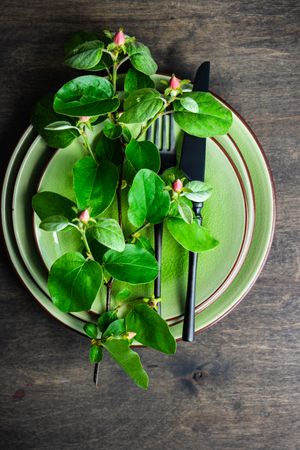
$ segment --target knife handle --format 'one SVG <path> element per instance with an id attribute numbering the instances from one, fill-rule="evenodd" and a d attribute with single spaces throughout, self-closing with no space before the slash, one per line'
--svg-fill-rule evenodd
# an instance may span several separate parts
<path id="1" fill-rule="evenodd" d="M 158 275 L 154 282 L 154 295 L 156 299 L 161 297 L 161 275 L 162 253 L 162 245 L 163 227 L 163 223 L 158 224 L 154 225 L 154 230 L 155 252 L 155 256 L 157 260 L 158 264 Z M 157 311 L 160 316 L 161 314 L 161 302 L 158 302 L 157 307 Z"/>
<path id="2" fill-rule="evenodd" d="M 195 320 L 195 303 L 196 291 L 197 271 L 198 253 L 189 252 L 189 260 L 187 292 L 186 298 L 184 319 L 183 328 L 183 332 L 182 337 L 183 341 L 194 342 Z M 203 206 L 202 202 L 197 203 L 193 201 L 193 208 L 198 224 L 201 225 L 202 221 L 201 211 Z"/>
<path id="3" fill-rule="evenodd" d="M 94 365 L 94 369 L 93 380 L 97 388 L 99 386 L 100 378 L 100 372 L 99 374 L 100 369 L 100 365 L 101 364 L 97 363 Z"/>

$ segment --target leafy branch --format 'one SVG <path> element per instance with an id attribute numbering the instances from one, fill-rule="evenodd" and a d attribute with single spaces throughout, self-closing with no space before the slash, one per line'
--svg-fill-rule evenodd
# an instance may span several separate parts
<path id="1" fill-rule="evenodd" d="M 50 95 L 38 102 L 32 117 L 33 125 L 50 147 L 67 149 L 73 141 L 80 140 L 86 155 L 77 160 L 73 168 L 73 201 L 55 192 L 38 192 L 32 199 L 33 209 L 40 219 L 40 228 L 51 233 L 62 233 L 73 228 L 81 239 L 77 249 L 63 254 L 54 262 L 49 272 L 48 287 L 52 302 L 64 313 L 90 310 L 99 292 L 106 287 L 105 312 L 99 314 L 98 323 L 87 323 L 83 328 L 91 340 L 90 361 L 99 364 L 105 351 L 117 362 L 139 387 L 148 388 L 148 378 L 137 353 L 130 348 L 133 340 L 167 354 L 173 354 L 176 349 L 176 342 L 165 320 L 156 313 L 156 299 L 144 297 L 135 299 L 127 285 L 150 285 L 158 274 L 158 266 L 149 236 L 153 225 L 164 222 L 174 239 L 186 250 L 201 252 L 213 249 L 218 243 L 205 228 L 196 223 L 191 201 L 205 202 L 213 190 L 207 183 L 186 180 L 176 166 L 160 173 L 160 154 L 154 143 L 142 139 L 146 131 L 160 116 L 172 114 L 178 126 L 187 133 L 201 137 L 209 137 L 227 132 L 232 122 L 231 112 L 207 92 L 189 92 L 186 88 L 189 80 L 178 80 L 174 74 L 163 89 L 158 90 L 152 76 L 158 69 L 148 47 L 119 30 L 116 34 L 106 30 L 102 37 L 95 33 L 76 32 L 65 44 L 65 65 L 88 73 L 66 82 L 54 96 Z M 118 73 L 121 66 L 129 60 L 132 66 L 122 78 Z M 126 284 L 118 293 L 115 280 Z"/>

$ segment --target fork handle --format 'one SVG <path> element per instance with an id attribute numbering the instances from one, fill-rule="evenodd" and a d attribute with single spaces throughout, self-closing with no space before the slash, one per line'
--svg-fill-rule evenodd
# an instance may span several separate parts
<path id="1" fill-rule="evenodd" d="M 163 227 L 163 223 L 158 224 L 154 225 L 154 230 L 155 252 L 155 256 L 158 262 L 158 275 L 154 282 L 154 295 L 156 299 L 161 297 L 161 275 L 162 253 L 162 245 Z M 158 302 L 157 307 L 157 311 L 160 316 L 161 314 L 161 302 Z"/>
<path id="2" fill-rule="evenodd" d="M 186 298 L 184 319 L 183 328 L 183 332 L 182 337 L 183 341 L 194 342 L 195 322 L 195 305 L 196 289 L 197 273 L 198 253 L 189 252 L 189 259 L 188 278 L 187 293 Z M 201 211 L 203 206 L 202 202 L 197 203 L 195 201 L 193 204 L 193 209 L 195 213 L 198 224 L 201 225 L 202 221 Z"/>

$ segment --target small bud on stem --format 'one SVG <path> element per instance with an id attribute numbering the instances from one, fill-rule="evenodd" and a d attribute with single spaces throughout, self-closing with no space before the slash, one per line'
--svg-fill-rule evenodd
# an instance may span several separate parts
<path id="1" fill-rule="evenodd" d="M 124 34 L 122 30 L 119 30 L 115 35 L 113 39 L 114 44 L 118 46 L 124 45 L 126 39 Z"/>
<path id="2" fill-rule="evenodd" d="M 173 190 L 177 193 L 180 193 L 182 191 L 183 185 L 182 181 L 179 179 L 178 179 L 174 181 L 172 185 Z"/>
<path id="3" fill-rule="evenodd" d="M 79 116 L 79 121 L 82 122 L 88 122 L 89 121 L 91 117 L 89 116 L 81 116 L 80 118 Z"/>
<path id="4" fill-rule="evenodd" d="M 169 87 L 174 90 L 177 90 L 180 86 L 180 80 L 173 74 L 171 78 L 169 83 Z"/>
<path id="5" fill-rule="evenodd" d="M 83 211 L 82 211 L 79 216 L 79 219 L 82 223 L 87 224 L 90 219 L 90 215 L 88 209 L 87 209 Z"/>

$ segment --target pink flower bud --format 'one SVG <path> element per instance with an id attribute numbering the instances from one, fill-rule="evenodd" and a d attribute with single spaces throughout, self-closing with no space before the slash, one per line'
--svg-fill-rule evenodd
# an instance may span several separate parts
<path id="1" fill-rule="evenodd" d="M 136 333 L 134 332 L 128 332 L 127 336 L 129 340 L 130 339 L 133 339 L 135 337 Z"/>
<path id="2" fill-rule="evenodd" d="M 83 211 L 82 211 L 79 216 L 79 220 L 84 223 L 87 224 L 90 218 L 90 215 L 88 209 L 87 209 Z"/>
<path id="3" fill-rule="evenodd" d="M 118 31 L 115 35 L 113 40 L 114 44 L 115 44 L 119 46 L 124 45 L 125 41 L 125 39 L 126 39 L 124 34 L 122 30 Z"/>
<path id="4" fill-rule="evenodd" d="M 180 80 L 173 74 L 171 78 L 169 83 L 169 87 L 174 90 L 178 89 L 180 86 Z"/>
<path id="5" fill-rule="evenodd" d="M 182 191 L 183 185 L 182 181 L 179 179 L 178 179 L 173 182 L 172 187 L 175 192 L 180 193 Z"/>
<path id="6" fill-rule="evenodd" d="M 89 121 L 91 117 L 89 116 L 83 116 L 79 117 L 79 120 L 82 122 L 88 122 Z"/>

